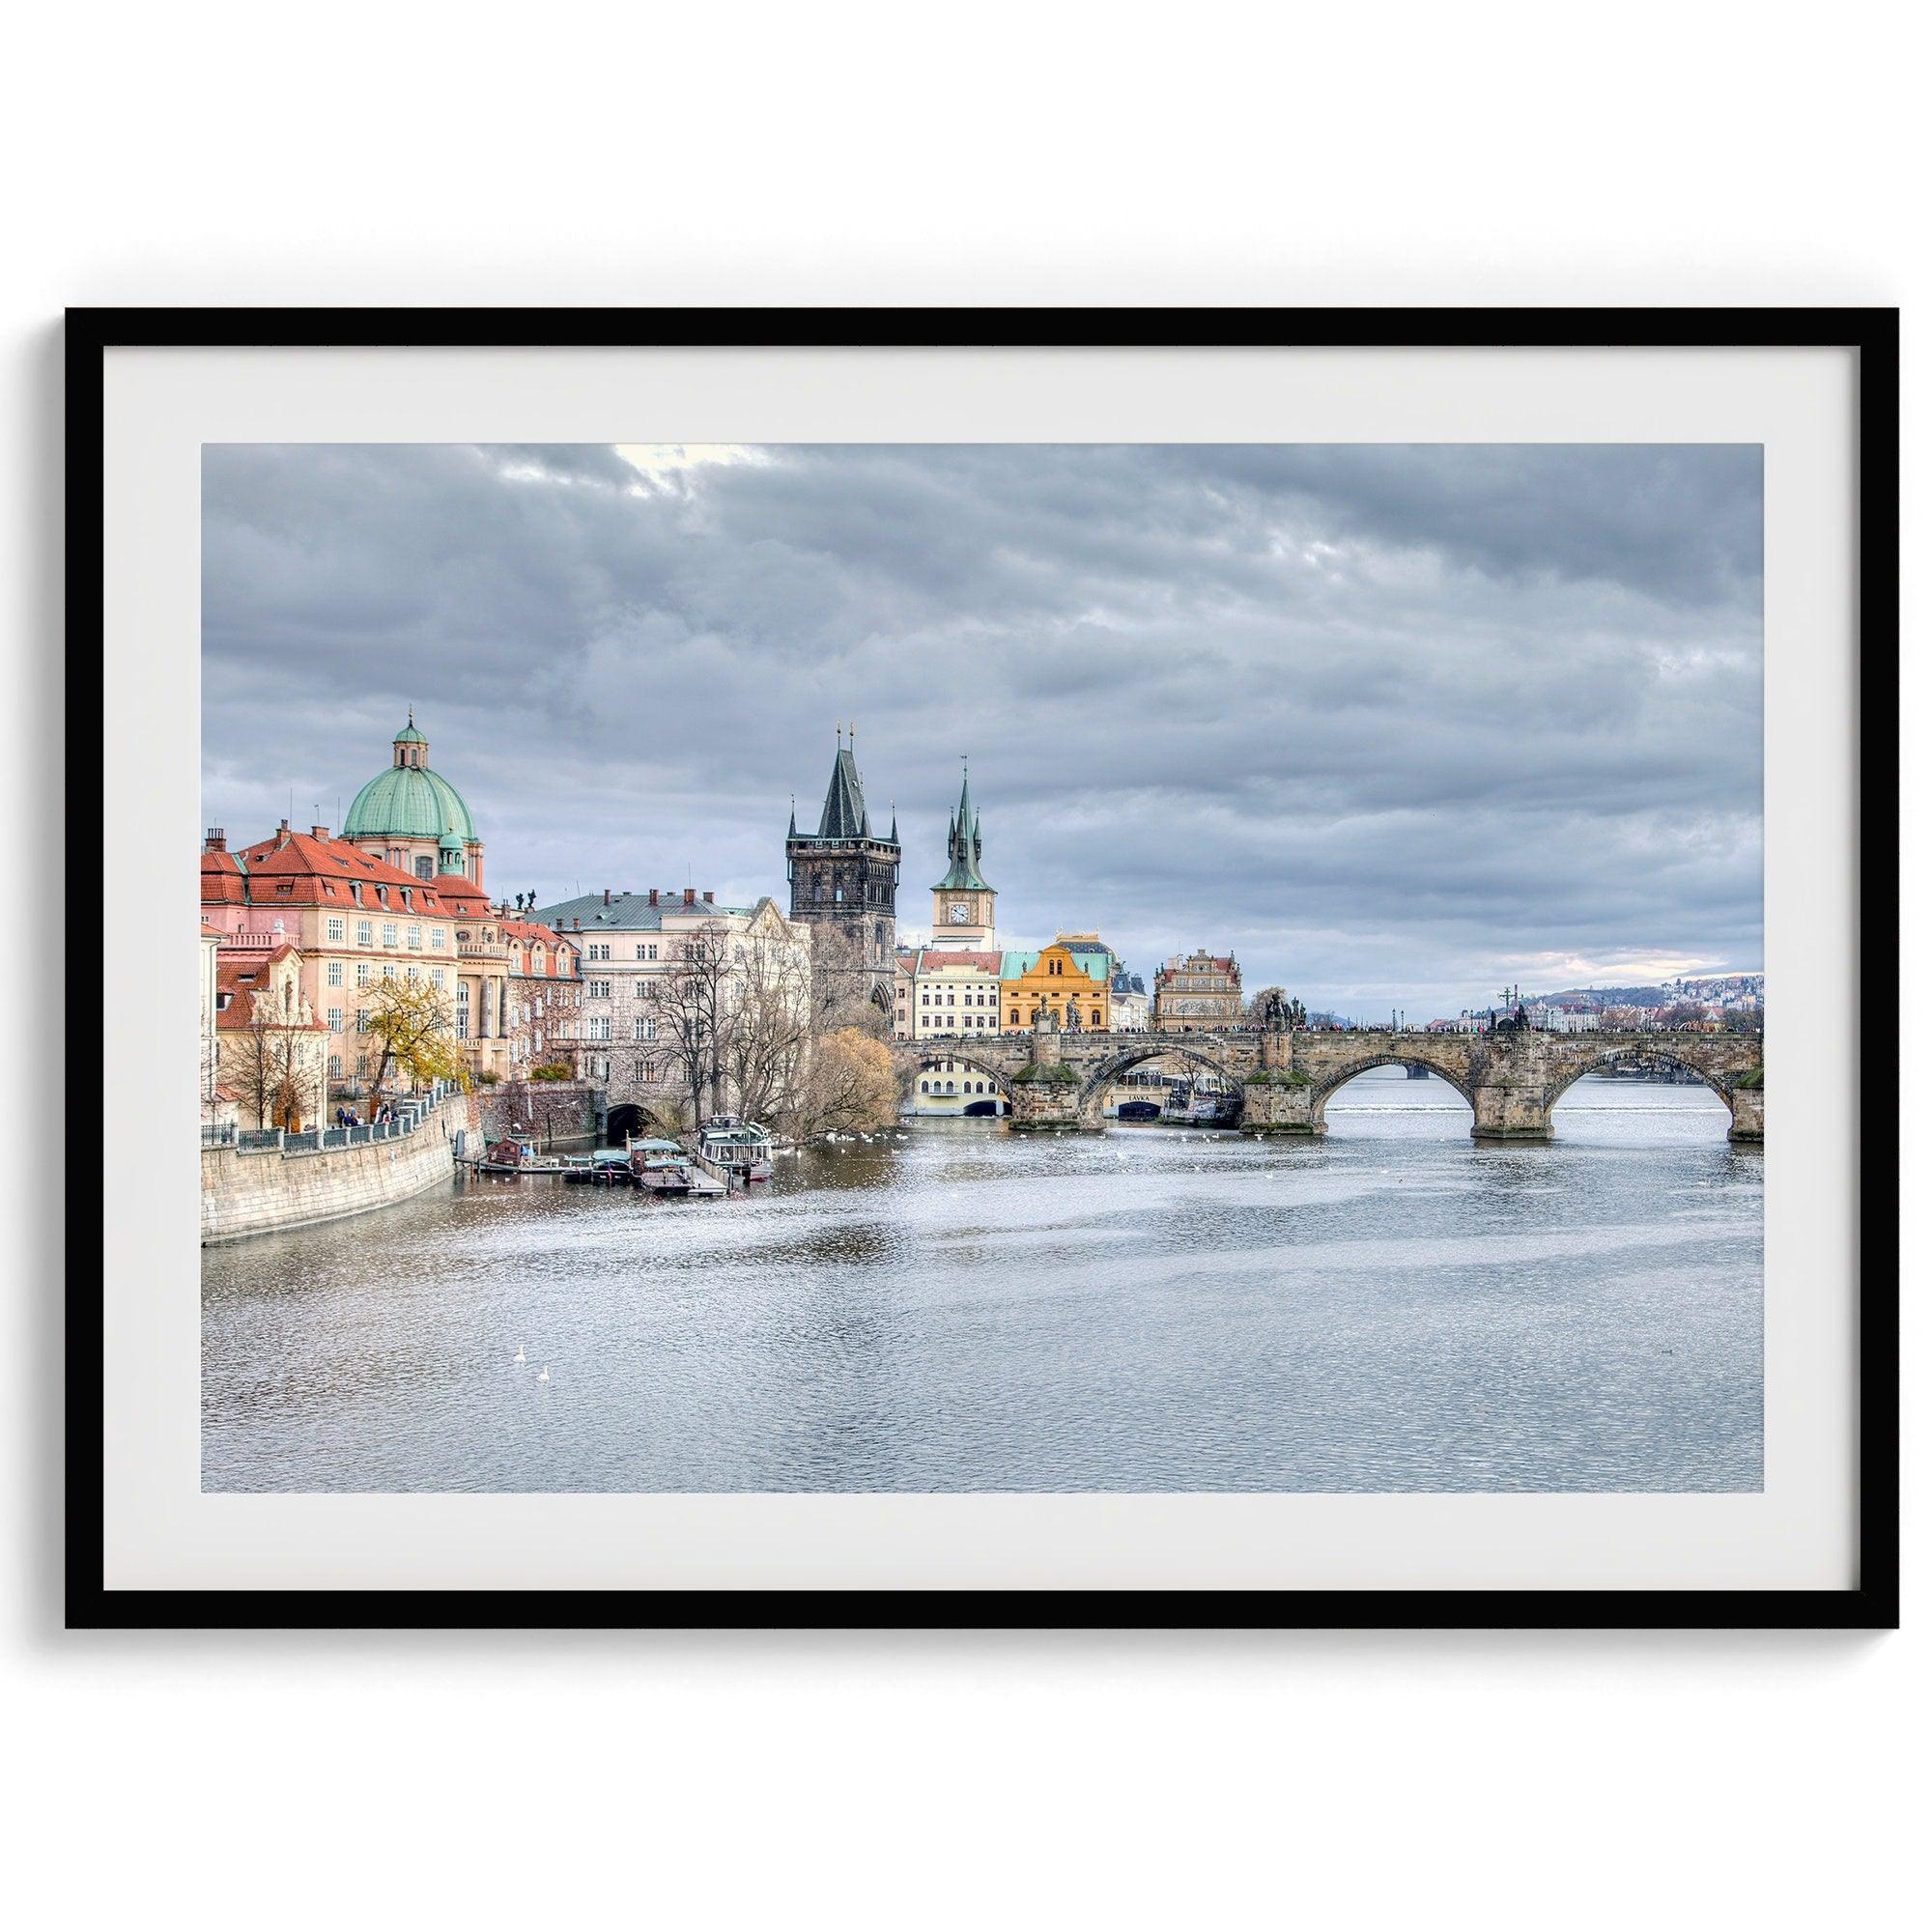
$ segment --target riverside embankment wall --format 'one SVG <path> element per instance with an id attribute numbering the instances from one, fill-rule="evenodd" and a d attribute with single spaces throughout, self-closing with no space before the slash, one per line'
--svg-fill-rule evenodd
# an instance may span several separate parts
<path id="1" fill-rule="evenodd" d="M 356 1215 L 404 1201 L 450 1180 L 453 1175 L 457 1133 L 474 1125 L 471 1099 L 457 1094 L 427 1113 L 413 1132 L 386 1141 L 312 1151 L 244 1151 L 234 1146 L 205 1147 L 201 1153 L 201 1233 L 205 1245 Z"/>

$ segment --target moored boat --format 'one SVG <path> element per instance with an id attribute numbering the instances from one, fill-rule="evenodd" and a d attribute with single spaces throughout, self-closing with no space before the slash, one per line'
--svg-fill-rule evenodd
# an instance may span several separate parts
<path id="1" fill-rule="evenodd" d="M 762 1125 L 726 1113 L 706 1119 L 700 1130 L 699 1153 L 727 1172 L 740 1184 L 770 1180 L 772 1173 L 770 1133 Z"/>
<path id="2" fill-rule="evenodd" d="M 636 1183 L 646 1192 L 668 1197 L 689 1195 L 693 1190 L 693 1164 L 690 1156 L 676 1142 L 658 1138 L 632 1138 L 627 1144 L 626 1154 L 628 1165 Z"/>

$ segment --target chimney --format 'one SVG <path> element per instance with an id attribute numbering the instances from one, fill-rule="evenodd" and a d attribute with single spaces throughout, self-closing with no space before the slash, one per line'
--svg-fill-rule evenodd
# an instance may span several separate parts
<path id="1" fill-rule="evenodd" d="M 649 894 L 649 904 L 653 907 L 658 906 L 660 895 L 658 889 L 650 889 Z"/>
<path id="2" fill-rule="evenodd" d="M 318 840 L 327 840 L 329 834 L 329 829 L 325 825 L 311 825 L 311 836 Z"/>
<path id="3" fill-rule="evenodd" d="M 706 904 L 710 904 L 714 903 L 714 892 L 707 890 L 702 895 L 703 899 Z"/>
<path id="4" fill-rule="evenodd" d="M 573 929 L 581 931 L 582 927 L 582 922 L 581 917 L 574 917 L 572 922 Z"/>
<path id="5" fill-rule="evenodd" d="M 611 905 L 612 896 L 611 889 L 607 888 L 603 890 L 603 902 L 606 907 Z"/>
<path id="6" fill-rule="evenodd" d="M 275 840 L 278 849 L 286 845 L 289 840 L 291 834 L 290 821 L 285 817 L 278 824 Z"/>
<path id="7" fill-rule="evenodd" d="M 688 887 L 684 889 L 684 902 L 687 906 L 694 904 L 696 900 L 696 892 L 694 888 Z"/>
<path id="8" fill-rule="evenodd" d="M 222 827 L 211 827 L 206 830 L 204 848 L 205 852 L 225 852 L 227 848 L 225 831 Z"/>

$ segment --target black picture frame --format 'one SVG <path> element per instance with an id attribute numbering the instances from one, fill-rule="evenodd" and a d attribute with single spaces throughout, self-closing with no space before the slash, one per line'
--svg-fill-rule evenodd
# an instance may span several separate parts
<path id="1" fill-rule="evenodd" d="M 68 712 L 67 819 L 74 842 L 106 838 L 90 722 L 99 717 L 103 670 L 103 373 L 107 352 L 122 348 L 409 348 L 814 347 L 1310 349 L 1315 348 L 1840 348 L 1857 353 L 1857 941 L 1861 1011 L 1894 1013 L 1899 994 L 1899 316 L 1890 308 L 72 308 L 66 314 Z M 71 1162 L 67 1191 L 66 1617 L 69 1628 L 898 1628 L 1427 1629 L 1893 1628 L 1898 1624 L 1899 1160 L 1890 1085 L 1860 1081 L 1856 1172 L 1858 1584 L 1847 1590 L 817 1591 L 107 1590 L 103 1575 L 103 1196 L 89 1163 Z M 77 1011 L 99 988 L 79 948 L 69 951 L 68 994 Z"/>

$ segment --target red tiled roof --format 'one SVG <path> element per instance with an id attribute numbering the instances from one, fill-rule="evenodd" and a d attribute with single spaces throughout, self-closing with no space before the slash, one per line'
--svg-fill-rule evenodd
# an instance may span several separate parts
<path id="1" fill-rule="evenodd" d="M 529 948 L 545 946 L 551 949 L 541 977 L 571 979 L 576 975 L 559 970 L 568 960 L 574 950 L 570 941 L 543 923 L 503 918 L 498 923 L 506 941 Z M 537 977 L 526 973 L 520 977 Z"/>
<path id="2" fill-rule="evenodd" d="M 930 948 L 923 950 L 919 957 L 917 971 L 937 970 L 947 964 L 965 965 L 997 979 L 1002 972 L 1003 954 L 998 952 Z"/>
<path id="3" fill-rule="evenodd" d="M 217 996 L 216 1029 L 221 1032 L 241 1032 L 251 1025 L 253 1003 L 266 982 L 267 967 L 290 954 L 295 950 L 285 944 L 270 953 L 250 952 L 241 959 L 217 957 L 216 975 Z M 290 1023 L 288 1031 L 327 1031 L 322 1022 L 313 1020 L 306 1023 Z M 221 1003 L 222 994 L 229 996 Z"/>
<path id="4" fill-rule="evenodd" d="M 269 838 L 234 854 L 221 850 L 202 853 L 202 903 L 270 905 L 297 904 L 355 905 L 352 885 L 363 886 L 361 909 L 448 917 L 457 909 L 445 905 L 436 883 L 420 880 L 340 839 L 318 838 L 311 834 L 293 833 Z M 384 904 L 379 888 L 387 890 L 387 904 Z"/>

